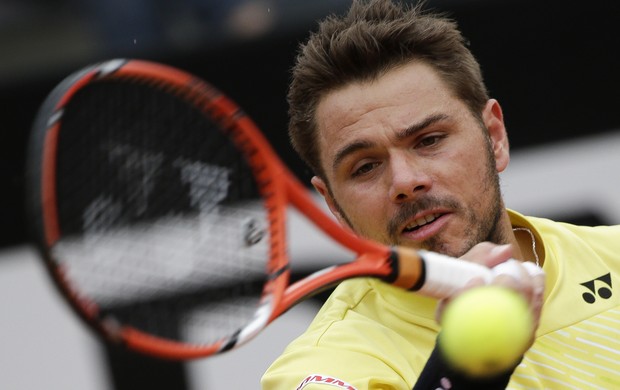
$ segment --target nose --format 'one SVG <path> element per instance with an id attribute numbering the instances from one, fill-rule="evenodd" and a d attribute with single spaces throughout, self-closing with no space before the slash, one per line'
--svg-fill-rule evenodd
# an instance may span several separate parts
<path id="1" fill-rule="evenodd" d="M 412 201 L 429 190 L 432 185 L 432 180 L 426 169 L 424 168 L 423 164 L 417 163 L 411 158 L 400 156 L 393 156 L 390 161 L 391 181 L 389 188 L 389 197 L 393 202 L 398 203 Z"/>

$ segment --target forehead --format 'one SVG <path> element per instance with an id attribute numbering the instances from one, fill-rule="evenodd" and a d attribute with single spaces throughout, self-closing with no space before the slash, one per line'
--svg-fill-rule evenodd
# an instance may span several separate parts
<path id="1" fill-rule="evenodd" d="M 440 113 L 446 113 L 463 108 L 464 104 L 454 97 L 453 93 L 430 66 L 421 62 L 412 62 L 389 71 L 375 80 L 355 82 L 329 93 L 321 99 L 317 107 L 316 118 L 319 145 L 321 152 L 321 160 L 329 159 L 329 152 L 340 144 L 370 132 L 374 134 L 389 130 L 398 131 L 427 116 Z"/>

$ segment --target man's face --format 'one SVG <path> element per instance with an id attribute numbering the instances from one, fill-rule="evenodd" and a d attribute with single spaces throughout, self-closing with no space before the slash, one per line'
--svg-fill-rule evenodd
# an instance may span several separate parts
<path id="1" fill-rule="evenodd" d="M 505 216 L 499 188 L 498 173 L 508 165 L 508 146 L 500 108 L 496 101 L 489 101 L 482 114 L 482 122 L 472 115 L 465 104 L 453 96 L 432 68 L 420 62 L 414 62 L 389 72 L 372 82 L 354 83 L 329 93 L 319 103 L 316 115 L 318 127 L 321 164 L 326 176 L 324 181 L 316 176 L 312 181 L 317 190 L 324 196 L 334 215 L 360 235 L 388 244 L 407 245 L 459 257 L 477 243 L 483 241 L 505 242 L 504 222 Z"/>

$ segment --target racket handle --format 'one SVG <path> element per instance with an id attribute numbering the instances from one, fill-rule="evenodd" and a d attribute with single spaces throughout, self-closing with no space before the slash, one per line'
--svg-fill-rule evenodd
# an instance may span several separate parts
<path id="1" fill-rule="evenodd" d="M 481 278 L 485 284 L 490 282 L 493 276 L 493 271 L 489 268 L 479 264 L 470 262 L 436 253 L 422 250 L 418 251 L 408 250 L 404 248 L 398 248 L 398 254 L 400 266 L 403 271 L 408 267 L 403 267 L 404 264 L 414 262 L 421 263 L 421 268 L 417 282 L 413 286 L 409 286 L 410 290 L 415 291 L 426 296 L 440 299 L 448 297 L 458 290 L 465 286 L 468 282 L 475 278 Z"/>

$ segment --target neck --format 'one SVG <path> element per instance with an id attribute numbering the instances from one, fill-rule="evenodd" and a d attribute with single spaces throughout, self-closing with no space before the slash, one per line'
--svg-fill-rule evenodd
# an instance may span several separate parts
<path id="1" fill-rule="evenodd" d="M 527 255 L 529 254 L 527 245 L 523 235 L 514 231 L 508 212 L 504 210 L 498 227 L 502 233 L 500 241 L 494 241 L 498 244 L 511 244 L 513 252 L 512 256 L 513 258 L 521 261 L 525 261 Z M 531 252 L 531 243 L 529 246 Z"/>
<path id="2" fill-rule="evenodd" d="M 536 239 L 533 233 L 529 228 L 521 227 L 513 227 L 513 235 L 515 238 L 516 244 L 515 248 L 518 248 L 518 257 L 514 256 L 518 259 L 522 261 L 530 261 L 535 263 L 539 266 L 539 257 L 536 251 Z"/>

